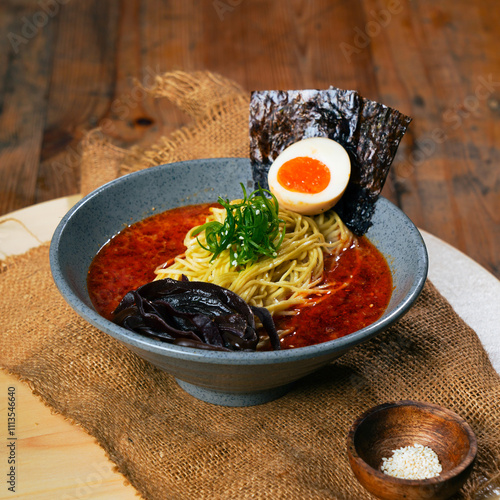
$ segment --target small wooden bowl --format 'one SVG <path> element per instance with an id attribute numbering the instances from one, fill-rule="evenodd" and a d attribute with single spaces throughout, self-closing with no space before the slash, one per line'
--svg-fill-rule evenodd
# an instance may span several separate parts
<path id="1" fill-rule="evenodd" d="M 466 421 L 452 411 L 433 404 L 413 401 L 402 401 L 383 404 L 369 410 L 356 420 L 350 430 L 347 441 L 349 461 L 354 474 L 365 489 L 380 499 L 392 500 L 409 499 L 447 499 L 461 488 L 471 471 L 477 451 L 477 441 L 473 431 Z M 382 457 L 390 458 L 393 451 L 401 447 L 414 445 L 419 444 L 431 448 L 438 456 L 442 469 L 441 475 L 433 478 L 421 480 L 410 480 L 396 478 L 381 472 Z"/>

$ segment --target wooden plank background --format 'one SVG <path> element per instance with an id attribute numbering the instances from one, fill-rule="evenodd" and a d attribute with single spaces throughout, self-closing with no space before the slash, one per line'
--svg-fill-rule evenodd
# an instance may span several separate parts
<path id="1" fill-rule="evenodd" d="M 152 74 L 175 70 L 211 70 L 232 79 L 248 90 L 340 87 L 357 89 L 363 95 L 396 108 L 415 118 L 402 143 L 383 194 L 402 208 L 417 225 L 455 246 L 500 278 L 500 60 L 499 41 L 500 9 L 494 0 L 471 2 L 464 0 L 351 0 L 284 1 L 244 0 L 123 1 L 113 0 L 3 0 L 0 9 L 0 214 L 79 191 L 79 143 L 85 132 L 107 119 L 113 120 L 115 140 L 123 145 L 146 144 L 186 123 L 188 118 L 167 103 L 159 105 L 148 99 L 131 99 L 134 77 L 146 83 Z"/>

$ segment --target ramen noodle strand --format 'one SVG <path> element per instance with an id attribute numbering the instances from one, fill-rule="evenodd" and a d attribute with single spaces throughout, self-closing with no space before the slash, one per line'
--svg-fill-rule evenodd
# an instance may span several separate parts
<path id="1" fill-rule="evenodd" d="M 280 208 L 279 217 L 284 221 L 285 231 L 283 241 L 275 258 L 264 257 L 255 263 L 238 270 L 231 266 L 229 250 L 225 250 L 212 262 L 213 254 L 200 245 L 206 246 L 204 231 L 194 238 L 192 234 L 194 228 L 187 233 L 184 241 L 186 252 L 156 269 L 156 279 L 172 278 L 179 279 L 184 275 L 191 280 L 210 282 L 229 289 L 240 296 L 251 305 L 266 307 L 272 314 L 281 315 L 294 314 L 293 308 L 308 302 L 308 296 L 326 294 L 329 289 L 319 286 L 322 280 L 324 267 L 324 252 L 337 253 L 351 244 L 352 235 L 335 212 L 331 211 L 314 217 L 305 216 Z M 226 214 L 226 209 L 213 208 L 206 221 L 214 221 L 223 222 Z"/>

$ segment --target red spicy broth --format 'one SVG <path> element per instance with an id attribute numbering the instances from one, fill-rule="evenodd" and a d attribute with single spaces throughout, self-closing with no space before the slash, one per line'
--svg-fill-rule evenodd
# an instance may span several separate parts
<path id="1" fill-rule="evenodd" d="M 326 257 L 324 282 L 334 285 L 335 292 L 325 295 L 311 306 L 299 308 L 294 316 L 274 318 L 277 328 L 287 328 L 292 332 L 280 341 L 283 349 L 293 348 L 316 344 L 342 337 L 375 322 L 384 312 L 389 302 L 393 289 L 391 273 L 383 255 L 363 236 L 336 258 Z M 202 204 L 176 208 L 150 217 L 144 220 L 126 227 L 101 248 L 89 268 L 87 284 L 90 297 L 98 313 L 110 320 L 113 311 L 127 292 L 153 280 L 156 267 L 185 251 L 184 236 L 191 228 L 204 222 L 212 204 Z"/>

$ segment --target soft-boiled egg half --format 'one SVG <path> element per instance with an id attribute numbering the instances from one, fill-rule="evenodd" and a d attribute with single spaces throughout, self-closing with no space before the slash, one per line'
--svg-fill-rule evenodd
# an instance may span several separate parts
<path id="1" fill-rule="evenodd" d="M 286 148 L 276 159 L 271 166 L 268 175 L 269 188 L 283 208 L 305 215 L 313 215 L 321 213 L 330 209 L 338 202 L 345 190 L 349 181 L 351 169 L 350 159 L 345 149 L 337 142 L 327 138 L 308 138 L 295 143 Z"/>

